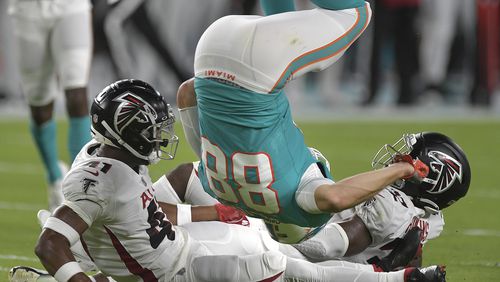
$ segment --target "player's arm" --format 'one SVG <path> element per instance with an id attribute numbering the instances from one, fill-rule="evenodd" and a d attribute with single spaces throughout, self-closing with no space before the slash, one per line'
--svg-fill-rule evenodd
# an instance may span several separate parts
<path id="1" fill-rule="evenodd" d="M 196 153 L 199 159 L 201 156 L 201 138 L 199 126 L 198 110 L 197 105 L 196 95 L 194 87 L 194 78 L 191 78 L 180 85 L 178 89 L 177 96 L 177 105 L 179 109 L 179 114 L 180 118 L 183 128 L 186 139 L 195 153 Z"/>
<path id="2" fill-rule="evenodd" d="M 53 215 L 48 219 L 37 242 L 35 249 L 35 253 L 39 258 L 46 270 L 59 281 L 91 281 L 89 277 L 84 273 L 76 261 L 69 247 L 80 239 L 81 234 L 83 234 L 88 227 L 87 223 L 76 213 L 70 208 L 63 205 L 55 211 Z"/>
<path id="3" fill-rule="evenodd" d="M 333 184 L 324 184 L 319 186 L 315 191 L 314 195 L 317 206 L 319 210 L 327 212 L 338 212 L 354 206 L 369 199 L 389 185 L 400 179 L 408 179 L 413 177 L 422 178 L 428 173 L 428 167 L 418 160 L 411 163 L 406 160 L 401 161 L 384 168 L 377 170 L 358 174 L 340 181 Z"/>
<path id="4" fill-rule="evenodd" d="M 193 206 L 186 204 L 174 204 L 159 202 L 158 203 L 171 223 L 175 225 L 181 225 L 192 222 L 207 221 L 219 221 L 232 224 L 237 224 L 247 226 L 249 222 L 244 213 L 238 209 L 220 204 L 205 206 Z"/>

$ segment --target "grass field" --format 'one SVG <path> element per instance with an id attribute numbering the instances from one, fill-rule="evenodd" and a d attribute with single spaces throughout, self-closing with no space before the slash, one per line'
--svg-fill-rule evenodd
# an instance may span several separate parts
<path id="1" fill-rule="evenodd" d="M 403 132 L 438 131 L 447 134 L 460 144 L 468 156 L 472 169 L 472 181 L 470 190 L 467 197 L 445 211 L 446 226 L 442 236 L 430 242 L 424 249 L 424 264 L 447 264 L 448 281 L 500 281 L 500 188 L 498 183 L 500 178 L 500 121 L 479 120 L 481 121 L 428 121 L 421 123 L 370 121 L 318 123 L 299 123 L 305 134 L 307 143 L 322 151 L 332 164 L 332 173 L 337 180 L 358 172 L 370 169 L 370 162 L 373 155 L 382 144 L 392 142 L 399 138 Z M 33 248 L 40 231 L 36 221 L 36 211 L 47 206 L 43 168 L 29 134 L 28 123 L 21 121 L 0 121 L 0 231 L 0 282 L 7 281 L 7 272 L 13 266 L 18 265 L 41 266 L 33 253 Z M 192 161 L 194 158 L 178 127 L 178 133 L 182 142 L 175 160 L 162 162 L 151 169 L 153 179 L 180 163 Z M 59 144 L 62 159 L 67 161 L 66 142 L 66 127 L 64 122 L 59 122 Z"/>

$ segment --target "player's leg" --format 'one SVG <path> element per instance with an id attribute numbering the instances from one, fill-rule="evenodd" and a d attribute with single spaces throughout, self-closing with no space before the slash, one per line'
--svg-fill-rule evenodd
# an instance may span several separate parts
<path id="1" fill-rule="evenodd" d="M 339 59 L 350 45 L 361 35 L 370 20 L 371 12 L 368 3 L 358 8 L 341 10 L 331 10 L 323 8 L 278 14 L 264 17 L 252 16 L 229 16 L 221 18 L 212 24 L 205 32 L 198 43 L 195 56 L 195 77 L 222 79 L 259 93 L 268 93 L 282 89 L 286 82 L 307 72 L 325 69 Z M 233 42 L 230 49 L 222 42 Z M 324 7 L 327 3 L 331 4 L 336 1 L 324 1 Z"/>
<path id="2" fill-rule="evenodd" d="M 175 204 L 184 203 L 188 203 L 194 205 L 202 205 L 206 206 L 210 205 L 214 205 L 218 203 L 217 199 L 212 198 L 209 194 L 204 191 L 201 183 L 197 175 L 198 162 L 186 163 L 180 165 L 160 178 L 153 186 L 155 190 L 157 201 Z"/>
<path id="3" fill-rule="evenodd" d="M 71 7 L 77 11 L 62 16 L 58 21 L 53 31 L 53 36 L 51 42 L 52 53 L 55 60 L 59 75 L 59 79 L 65 91 L 66 99 L 66 107 L 69 117 L 68 147 L 72 161 L 86 142 L 87 143 L 91 138 L 90 131 L 90 120 L 88 115 L 89 109 L 88 105 L 87 88 L 88 83 L 92 50 L 92 42 L 91 21 L 90 4 L 86 0 L 75 2 L 78 7 Z"/>
<path id="4" fill-rule="evenodd" d="M 293 246 L 309 259 L 313 261 L 317 261 L 332 260 L 340 258 L 344 256 L 350 256 L 359 253 L 367 248 L 371 242 L 371 237 L 369 232 L 364 224 L 359 217 L 355 216 L 350 220 L 339 223 L 330 222 L 315 235 L 311 238 Z"/>
<path id="5" fill-rule="evenodd" d="M 56 126 L 53 116 L 54 99 L 58 93 L 53 61 L 50 50 L 47 46 L 50 32 L 50 20 L 43 18 L 40 13 L 39 3 L 30 1 L 14 1 L 15 11 L 12 15 L 13 23 L 13 33 L 18 44 L 18 59 L 23 93 L 26 97 L 29 105 L 31 114 L 30 129 L 34 142 L 43 162 L 47 175 L 47 180 L 49 184 L 49 205 L 52 210 L 62 201 L 62 195 L 59 183 L 63 176 L 63 172 L 60 167 L 57 149 Z"/>
<path id="6" fill-rule="evenodd" d="M 314 264 L 306 261 L 291 258 L 287 258 L 286 269 L 284 276 L 286 280 L 295 281 L 341 281 L 345 282 L 350 281 L 381 282 L 405 282 L 410 281 L 433 282 L 444 282 L 446 273 L 443 267 L 437 265 L 424 268 L 406 268 L 398 271 L 388 272 L 375 272 L 371 265 L 358 264 L 337 260 Z"/>
<path id="7" fill-rule="evenodd" d="M 193 243 L 191 246 L 192 252 L 192 257 L 188 259 L 188 274 L 197 279 L 196 281 L 259 281 L 279 275 L 283 272 L 286 264 L 286 258 L 282 253 L 278 252 L 278 243 L 272 240 L 267 234 L 242 226 L 222 223 L 220 222 L 197 222 L 195 223 L 189 223 L 182 226 L 188 232 Z"/>

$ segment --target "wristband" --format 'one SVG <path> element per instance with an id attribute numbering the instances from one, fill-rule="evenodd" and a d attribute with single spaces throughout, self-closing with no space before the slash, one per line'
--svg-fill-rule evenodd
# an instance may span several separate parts
<path id="1" fill-rule="evenodd" d="M 178 226 L 192 222 L 191 211 L 191 205 L 185 204 L 177 204 L 177 224 Z"/>
<path id="2" fill-rule="evenodd" d="M 83 272 L 79 265 L 76 261 L 71 261 L 66 263 L 59 268 L 54 275 L 54 278 L 59 282 L 66 282 L 72 277 L 78 273 L 83 273 Z"/>

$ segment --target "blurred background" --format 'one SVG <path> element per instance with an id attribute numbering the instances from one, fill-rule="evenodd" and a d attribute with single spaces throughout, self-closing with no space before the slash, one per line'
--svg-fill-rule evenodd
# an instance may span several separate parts
<path id="1" fill-rule="evenodd" d="M 360 118 L 375 115 L 393 116 L 393 112 L 420 113 L 425 109 L 426 116 L 453 117 L 500 116 L 500 100 L 498 90 L 500 55 L 500 0 L 371 0 L 374 16 L 367 30 L 348 51 L 339 62 L 323 72 L 310 74 L 296 81 L 292 81 L 287 90 L 297 118 Z M 94 53 L 90 75 L 89 94 L 90 99 L 112 81 L 122 78 L 139 78 L 150 82 L 165 96 L 171 104 L 175 104 L 175 93 L 180 82 L 192 76 L 193 57 L 197 41 L 207 26 L 219 17 L 230 14 L 262 14 L 257 0 L 213 0 L 207 1 L 185 0 L 143 0 L 101 1 L 93 0 Z M 3 116 L 28 115 L 20 85 L 16 56 L 16 44 L 11 33 L 11 21 L 7 14 L 7 1 L 0 1 L 0 112 Z M 312 8 L 310 1 L 296 1 L 297 9 Z M 59 113 L 64 114 L 62 103 L 56 104 Z"/>

